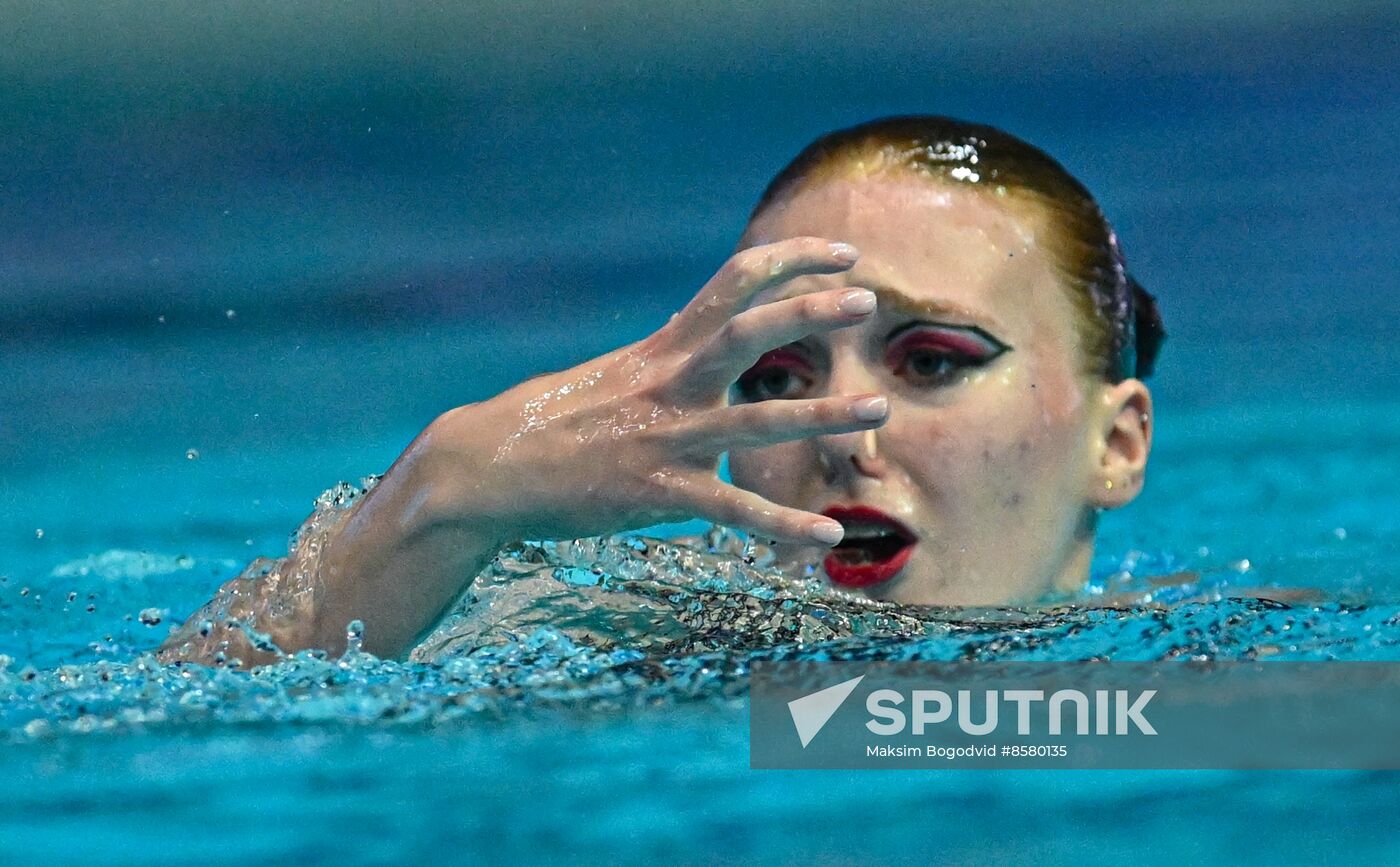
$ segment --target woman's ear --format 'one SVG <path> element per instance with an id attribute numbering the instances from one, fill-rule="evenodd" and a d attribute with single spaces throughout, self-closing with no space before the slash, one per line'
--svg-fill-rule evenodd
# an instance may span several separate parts
<path id="1" fill-rule="evenodd" d="M 1100 408 L 1094 432 L 1096 458 L 1089 480 L 1088 500 L 1091 505 L 1107 509 L 1120 507 L 1133 500 L 1141 492 L 1152 439 L 1153 415 L 1151 395 L 1146 385 L 1138 379 L 1127 379 L 1117 384 L 1105 385 L 1100 395 Z"/>

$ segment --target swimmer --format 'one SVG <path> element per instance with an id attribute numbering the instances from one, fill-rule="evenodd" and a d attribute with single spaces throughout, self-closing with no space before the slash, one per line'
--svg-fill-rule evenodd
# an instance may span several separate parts
<path id="1" fill-rule="evenodd" d="M 347 622 L 364 622 L 364 649 L 388 658 L 408 652 L 503 546 L 520 539 L 572 539 L 699 517 L 768 539 L 780 563 L 816 562 L 831 583 L 870 597 L 904 604 L 970 606 L 1032 603 L 1050 593 L 1079 590 L 1087 580 L 1099 513 L 1129 504 L 1142 489 L 1152 441 L 1153 404 L 1146 384 L 1164 334 L 1154 300 L 1128 274 L 1117 238 L 1089 192 L 1045 153 L 998 129 L 931 115 L 880 120 L 823 136 L 778 174 L 761 197 L 733 255 L 687 305 L 654 334 L 568 370 L 538 376 L 487 400 L 448 410 L 421 432 L 372 489 L 331 525 L 302 538 L 281 568 L 234 581 L 164 644 L 163 659 L 265 663 L 276 657 L 221 621 L 230 616 L 245 620 L 283 649 L 345 650 Z M 723 453 L 728 453 L 732 486 L 716 474 Z"/>

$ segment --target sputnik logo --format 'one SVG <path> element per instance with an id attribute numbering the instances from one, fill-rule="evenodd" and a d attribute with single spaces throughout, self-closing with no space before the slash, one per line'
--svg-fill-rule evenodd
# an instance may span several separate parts
<path id="1" fill-rule="evenodd" d="M 802 746 L 804 749 L 821 730 L 863 679 L 865 674 L 788 702 L 789 709 Z"/>

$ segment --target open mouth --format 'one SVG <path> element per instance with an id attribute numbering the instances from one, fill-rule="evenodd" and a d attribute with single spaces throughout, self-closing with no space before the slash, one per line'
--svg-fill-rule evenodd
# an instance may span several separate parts
<path id="1" fill-rule="evenodd" d="M 878 510 L 868 507 L 832 507 L 822 513 L 840 522 L 846 530 L 843 540 L 825 557 L 824 569 L 833 583 L 847 587 L 864 587 L 890 580 L 905 566 L 917 543 L 915 535 L 900 522 Z"/>

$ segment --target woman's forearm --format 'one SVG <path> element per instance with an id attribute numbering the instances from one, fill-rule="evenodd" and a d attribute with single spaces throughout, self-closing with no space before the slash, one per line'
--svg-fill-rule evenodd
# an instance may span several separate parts
<path id="1" fill-rule="evenodd" d="M 320 598 L 315 605 L 314 625 L 306 644 L 339 654 L 344 648 L 347 623 L 357 619 L 364 624 L 363 648 L 382 657 L 397 657 L 411 647 L 415 639 L 432 626 L 474 576 L 487 565 L 511 534 L 500 520 L 472 512 L 469 489 L 459 474 L 436 465 L 431 441 L 436 429 L 432 427 L 423 433 L 341 525 L 322 553 Z"/>
<path id="2" fill-rule="evenodd" d="M 387 659 L 404 654 L 418 636 L 431 627 L 473 577 L 486 566 L 510 534 L 504 521 L 474 513 L 470 480 L 435 451 L 442 420 L 427 428 L 371 489 L 341 513 L 325 504 L 304 524 L 293 549 L 283 561 L 259 561 L 226 585 L 165 642 L 159 653 L 164 660 L 252 666 L 277 661 L 277 653 L 319 648 L 337 656 L 346 648 L 347 624 L 358 619 L 364 626 L 362 648 Z"/>

